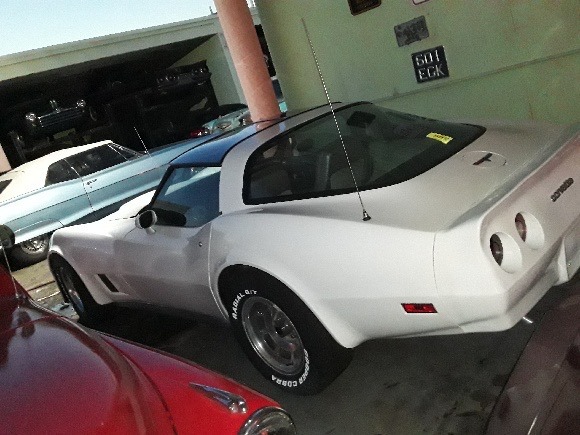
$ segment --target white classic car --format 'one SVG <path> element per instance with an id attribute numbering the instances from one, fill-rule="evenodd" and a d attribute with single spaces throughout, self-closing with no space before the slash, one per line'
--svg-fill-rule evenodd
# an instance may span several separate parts
<path id="1" fill-rule="evenodd" d="M 365 102 L 316 108 L 278 120 L 242 127 L 197 147 L 173 161 L 149 204 L 135 202 L 126 208 L 126 216 L 55 231 L 49 252 L 49 263 L 58 285 L 86 322 L 102 316 L 112 304 L 138 303 L 216 317 L 230 322 L 238 340 L 255 366 L 272 382 L 289 391 L 307 395 L 321 390 L 349 364 L 352 348 L 368 339 L 503 330 L 516 324 L 554 284 L 567 282 L 580 268 L 580 192 L 577 180 L 580 176 L 580 139 L 578 126 L 562 127 L 543 124 L 490 123 L 485 126 L 443 122 L 387 110 Z"/>

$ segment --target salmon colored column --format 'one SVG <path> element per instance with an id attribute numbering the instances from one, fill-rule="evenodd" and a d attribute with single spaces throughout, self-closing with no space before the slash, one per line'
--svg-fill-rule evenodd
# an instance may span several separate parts
<path id="1" fill-rule="evenodd" d="M 246 0 L 214 0 L 221 26 L 245 97 L 253 120 L 258 121 L 278 118 L 280 114 L 279 107 L 253 22 Z"/>

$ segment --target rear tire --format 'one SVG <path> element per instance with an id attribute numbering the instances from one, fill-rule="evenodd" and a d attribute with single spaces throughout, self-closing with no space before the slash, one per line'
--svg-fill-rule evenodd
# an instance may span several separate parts
<path id="1" fill-rule="evenodd" d="M 12 247 L 9 252 L 10 258 L 15 262 L 18 267 L 24 267 L 32 265 L 45 259 L 47 255 L 50 236 L 48 233 L 23 242 Z"/>
<path id="2" fill-rule="evenodd" d="M 105 319 L 111 315 L 111 305 L 101 305 L 96 302 L 77 273 L 69 263 L 61 257 L 58 256 L 49 258 L 49 263 L 51 271 L 59 288 L 65 300 L 71 303 L 79 317 L 80 322 L 86 325 L 93 325 Z"/>
<path id="3" fill-rule="evenodd" d="M 337 377 L 348 365 L 352 358 L 352 349 L 345 348 L 338 344 L 303 302 L 285 286 L 271 276 L 258 277 L 232 277 L 223 292 L 223 298 L 235 336 L 254 366 L 270 381 L 287 392 L 303 395 L 315 394 L 321 391 Z"/>

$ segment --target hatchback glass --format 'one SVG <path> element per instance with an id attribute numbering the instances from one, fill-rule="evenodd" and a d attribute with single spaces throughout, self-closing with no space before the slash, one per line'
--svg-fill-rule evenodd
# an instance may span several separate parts
<path id="1" fill-rule="evenodd" d="M 388 186 L 403 182 L 422 174 L 450 157 L 471 143 L 484 132 L 484 127 L 439 121 L 393 111 L 370 104 L 357 104 L 338 109 L 334 116 L 330 114 L 317 118 L 277 137 L 260 148 L 249 158 L 244 175 L 244 201 L 251 204 L 279 201 L 352 192 L 357 188 L 364 190 Z"/>

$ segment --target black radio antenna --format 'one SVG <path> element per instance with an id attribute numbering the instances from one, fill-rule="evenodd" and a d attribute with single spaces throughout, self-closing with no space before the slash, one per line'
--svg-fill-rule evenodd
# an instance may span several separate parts
<path id="1" fill-rule="evenodd" d="M 360 191 L 352 166 L 340 128 L 330 96 L 324 80 L 318 59 L 307 27 L 304 18 L 301 18 L 302 23 L 304 28 L 311 52 L 313 56 L 317 71 L 329 106 L 337 129 L 340 140 L 354 184 L 362 210 L 363 216 L 363 222 L 372 219 L 366 210 L 361 196 Z"/>

